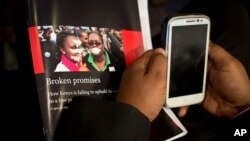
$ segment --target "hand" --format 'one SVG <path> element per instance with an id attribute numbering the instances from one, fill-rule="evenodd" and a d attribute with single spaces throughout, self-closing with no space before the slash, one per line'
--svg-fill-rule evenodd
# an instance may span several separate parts
<path id="1" fill-rule="evenodd" d="M 133 106 L 139 110 L 145 115 L 152 121 L 156 118 L 163 106 L 165 102 L 166 92 L 166 85 L 167 59 L 165 56 L 165 51 L 159 48 L 159 49 L 147 51 L 134 62 L 130 65 L 128 67 L 124 73 L 122 79 L 117 97 L 117 101 L 129 104 Z"/>
<path id="2" fill-rule="evenodd" d="M 217 116 L 227 117 L 231 117 L 237 114 L 243 110 L 250 106 L 250 82 L 246 71 L 241 63 L 235 58 L 228 53 L 222 48 L 217 45 L 210 43 L 209 57 L 208 72 L 208 77 L 206 95 L 204 100 L 202 104 L 205 109 L 211 113 Z"/>
<path id="3" fill-rule="evenodd" d="M 205 98 L 202 104 L 205 109 L 211 113 L 217 116 L 222 117 L 232 117 L 250 106 L 250 82 L 247 74 L 242 64 L 235 58 L 228 53 L 222 48 L 216 44 L 210 43 L 209 53 L 208 72 L 206 92 Z M 185 115 L 187 111 L 188 107 L 181 107 L 178 114 L 181 117 Z"/>

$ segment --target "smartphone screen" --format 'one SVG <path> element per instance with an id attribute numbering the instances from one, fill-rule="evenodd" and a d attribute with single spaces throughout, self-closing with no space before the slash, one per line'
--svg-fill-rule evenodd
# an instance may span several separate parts
<path id="1" fill-rule="evenodd" d="M 192 94 L 201 93 L 203 92 L 204 74 L 205 65 L 206 49 L 207 38 L 208 26 L 207 24 L 200 24 L 196 25 L 186 25 L 172 26 L 171 50 L 170 68 L 169 89 L 169 98 Z"/>

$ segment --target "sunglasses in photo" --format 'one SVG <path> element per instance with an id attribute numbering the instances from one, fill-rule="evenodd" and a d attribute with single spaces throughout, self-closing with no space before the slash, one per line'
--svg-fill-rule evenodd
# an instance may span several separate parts
<path id="1" fill-rule="evenodd" d="M 93 46 L 95 44 L 97 46 L 101 45 L 103 43 L 96 41 L 89 41 L 88 44 L 89 46 Z"/>

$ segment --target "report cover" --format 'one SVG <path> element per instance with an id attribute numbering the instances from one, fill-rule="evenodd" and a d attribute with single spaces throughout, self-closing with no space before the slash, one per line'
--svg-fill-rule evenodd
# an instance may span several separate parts
<path id="1" fill-rule="evenodd" d="M 152 48 L 148 16 L 147 1 L 143 0 L 105 0 L 91 0 L 93 1 L 83 0 L 27 0 L 28 16 L 28 27 L 31 51 L 33 61 L 34 71 L 36 78 L 37 89 L 39 97 L 39 102 L 41 110 L 45 136 L 47 141 L 52 141 L 53 136 L 61 111 L 68 108 L 67 106 L 71 101 L 74 96 L 78 96 L 85 95 L 105 100 L 114 100 L 120 82 L 121 76 L 125 68 L 145 51 Z"/>

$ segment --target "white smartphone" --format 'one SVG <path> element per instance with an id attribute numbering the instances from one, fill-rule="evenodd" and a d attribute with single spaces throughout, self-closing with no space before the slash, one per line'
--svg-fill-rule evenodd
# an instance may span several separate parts
<path id="1" fill-rule="evenodd" d="M 208 47 L 210 35 L 210 20 L 207 16 L 203 15 L 184 15 L 180 16 L 174 16 L 165 20 L 164 22 L 165 26 L 164 30 L 165 34 L 165 47 L 168 57 L 167 85 L 166 106 L 171 108 L 184 106 L 191 105 L 199 103 L 204 99 L 205 91 L 207 69 L 208 51 Z"/>

